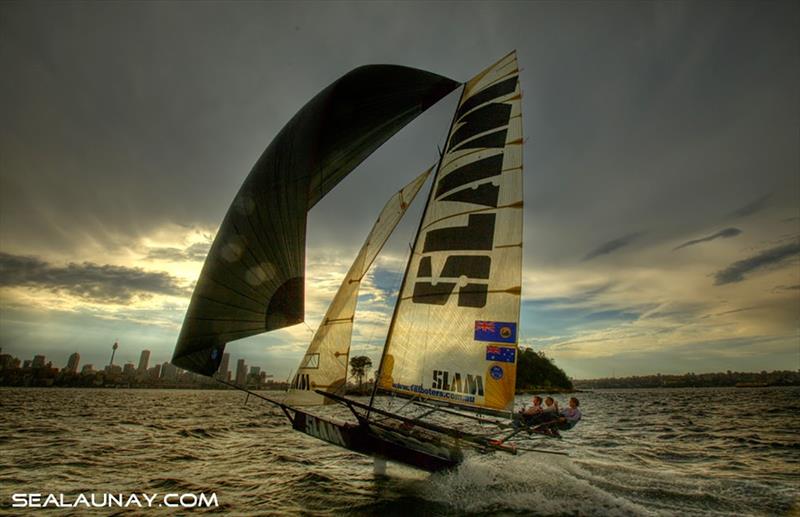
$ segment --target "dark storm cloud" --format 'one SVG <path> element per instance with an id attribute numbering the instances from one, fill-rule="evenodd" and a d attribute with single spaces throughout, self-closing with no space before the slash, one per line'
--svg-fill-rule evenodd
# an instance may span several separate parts
<path id="1" fill-rule="evenodd" d="M 526 226 L 543 239 L 538 257 L 553 263 L 584 254 L 591 229 L 584 221 L 618 229 L 632 216 L 648 229 L 666 220 L 690 226 L 740 205 L 752 193 L 776 192 L 769 204 L 788 203 L 784 179 L 795 177 L 796 117 L 790 108 L 797 82 L 796 4 L 629 3 L 605 4 L 514 2 L 417 3 L 156 3 L 5 3 L 0 21 L 0 64 L 15 80 L 0 82 L 1 230 L 15 252 L 80 251 L 85 237 L 101 244 L 126 243 L 167 223 L 215 228 L 256 159 L 288 119 L 315 94 L 346 71 L 365 63 L 393 63 L 419 67 L 464 81 L 513 48 L 518 50 L 525 101 L 526 165 L 535 164 L 542 172 L 526 184 Z M 441 120 L 423 117 L 391 139 L 312 211 L 309 236 L 358 244 L 385 199 L 435 156 L 453 112 L 443 109 Z"/>
<path id="2" fill-rule="evenodd" d="M 630 244 L 639 238 L 642 234 L 640 231 L 635 233 L 629 234 L 607 242 L 590 251 L 582 260 L 587 261 L 596 258 L 596 257 L 609 254 L 617 250 Z"/>
<path id="3" fill-rule="evenodd" d="M 156 247 L 149 250 L 146 258 L 150 260 L 185 261 L 203 261 L 208 253 L 210 247 L 210 243 L 195 243 L 185 248 L 165 247 Z"/>
<path id="4" fill-rule="evenodd" d="M 724 269 L 719 271 L 715 275 L 715 285 L 721 285 L 743 281 L 746 274 L 772 266 L 776 265 L 799 254 L 800 256 L 800 242 L 797 242 L 771 248 L 745 259 L 735 262 Z"/>
<path id="5" fill-rule="evenodd" d="M 144 298 L 157 294 L 185 296 L 190 292 L 180 285 L 175 278 L 164 272 L 152 272 L 141 269 L 110 265 L 102 265 L 86 262 L 81 264 L 71 263 L 64 266 L 56 266 L 35 257 L 21 256 L 0 252 L 0 287 L 24 287 L 65 293 L 88 300 L 104 303 L 122 303 L 129 302 L 136 298 Z"/>
<path id="6" fill-rule="evenodd" d="M 455 76 L 454 65 L 442 66 L 450 53 L 459 54 L 459 44 L 449 45 L 447 52 L 433 52 L 397 45 L 411 31 L 438 34 L 442 26 L 437 20 L 417 21 L 419 7 L 324 3 L 304 4 L 275 3 L 255 4 L 197 4 L 187 9 L 170 3 L 108 6 L 69 4 L 34 5 L 5 4 L 0 19 L 0 68 L 13 71 L 14 81 L 0 81 L 0 155 L 4 156 L 0 189 L 4 237 L 13 240 L 17 252 L 33 249 L 44 239 L 50 249 L 79 250 L 88 239 L 108 247 L 147 235 L 165 224 L 216 228 L 249 170 L 278 131 L 314 95 L 354 67 L 370 63 L 397 63 Z M 391 164 L 398 155 L 419 157 L 416 162 L 370 168 L 372 178 L 342 187 L 350 190 L 336 217 L 327 217 L 327 224 L 342 230 L 362 221 L 371 201 L 377 207 L 436 154 L 439 126 L 426 128 L 426 152 L 406 150 L 384 158 Z M 450 13 L 455 27 L 489 8 L 475 6 L 472 13 L 455 14 L 443 7 L 431 6 L 424 11 L 431 15 Z M 469 68 L 473 73 L 513 48 L 504 42 L 502 52 L 494 50 Z M 491 26 L 471 33 L 467 43 L 494 30 Z M 384 185 L 387 194 L 370 195 L 376 183 Z"/>
<path id="7" fill-rule="evenodd" d="M 688 241 L 674 248 L 673 251 L 697 244 L 714 240 L 720 238 L 729 238 L 737 236 L 743 232 L 740 229 L 731 227 L 722 230 L 714 234 L 701 238 L 693 240 Z"/>
<path id="8" fill-rule="evenodd" d="M 760 197 L 737 209 L 733 211 L 730 215 L 736 217 L 744 217 L 752 215 L 766 208 L 768 200 L 772 197 L 772 193 L 769 193 Z"/>

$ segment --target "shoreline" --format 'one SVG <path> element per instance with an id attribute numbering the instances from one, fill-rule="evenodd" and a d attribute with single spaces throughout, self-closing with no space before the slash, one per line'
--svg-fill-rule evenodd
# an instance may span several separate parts
<path id="1" fill-rule="evenodd" d="M 742 383 L 738 385 L 723 385 L 719 386 L 697 385 L 663 386 L 613 386 L 577 387 L 573 389 L 553 388 L 527 388 L 514 391 L 516 395 L 557 394 L 590 393 L 600 390 L 656 390 L 689 389 L 755 389 L 800 387 L 800 383 L 779 384 Z M 183 386 L 179 385 L 165 386 L 128 386 L 124 385 L 96 386 L 42 385 L 0 385 L 0 389 L 61 389 L 76 390 L 80 389 L 101 390 L 179 390 L 234 391 L 237 389 L 227 386 Z M 255 387 L 247 389 L 253 391 L 286 391 L 280 388 Z M 356 396 L 367 396 L 371 393 L 360 393 L 353 391 L 345 394 Z"/>

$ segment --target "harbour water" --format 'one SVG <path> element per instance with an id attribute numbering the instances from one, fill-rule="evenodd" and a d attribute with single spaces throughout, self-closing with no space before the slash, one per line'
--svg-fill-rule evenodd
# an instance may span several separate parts
<path id="1" fill-rule="evenodd" d="M 245 406 L 243 393 L 226 391 L 43 389 L 5 389 L 0 389 L 0 513 L 41 515 L 42 510 L 11 508 L 11 493 L 63 494 L 69 500 L 82 493 L 216 493 L 220 507 L 191 511 L 242 515 L 331 514 L 362 515 L 452 515 L 457 514 L 540 515 L 797 515 L 800 498 L 800 388 L 605 390 L 579 394 L 585 419 L 561 440 L 540 439 L 543 447 L 569 452 L 570 457 L 542 454 L 470 456 L 462 466 L 451 472 L 430 474 L 389 463 L 384 476 L 375 473 L 372 460 L 291 431 L 282 412 L 251 397 Z M 87 514 L 83 508 L 47 510 L 52 515 Z M 136 509 L 135 514 L 152 515 L 174 513 L 165 508 Z M 107 509 L 92 511 L 99 515 L 112 513 Z"/>

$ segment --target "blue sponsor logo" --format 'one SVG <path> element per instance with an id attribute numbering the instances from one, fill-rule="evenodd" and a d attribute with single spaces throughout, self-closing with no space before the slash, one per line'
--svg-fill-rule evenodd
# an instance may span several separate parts
<path id="1" fill-rule="evenodd" d="M 498 380 L 502 379 L 502 378 L 504 374 L 502 367 L 495 365 L 490 370 L 490 374 L 493 379 Z"/>

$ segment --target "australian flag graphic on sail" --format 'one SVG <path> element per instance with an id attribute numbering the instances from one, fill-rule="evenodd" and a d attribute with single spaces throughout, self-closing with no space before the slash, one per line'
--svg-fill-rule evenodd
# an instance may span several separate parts
<path id="1" fill-rule="evenodd" d="M 491 345 L 486 347 L 486 360 L 490 361 L 514 363 L 515 361 L 515 355 L 516 349 L 512 347 L 494 346 Z"/>
<path id="2" fill-rule="evenodd" d="M 475 321 L 474 339 L 477 341 L 499 342 L 506 343 L 516 343 L 516 322 Z"/>

